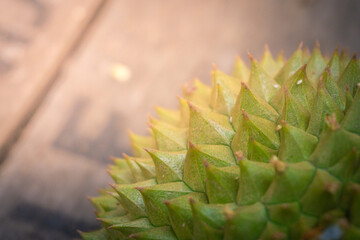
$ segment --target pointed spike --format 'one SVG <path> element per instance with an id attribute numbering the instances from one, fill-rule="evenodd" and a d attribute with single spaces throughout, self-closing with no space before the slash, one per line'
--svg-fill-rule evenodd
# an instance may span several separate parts
<path id="1" fill-rule="evenodd" d="M 291 202 L 299 200 L 306 191 L 308 186 L 311 181 L 313 177 L 315 172 L 315 168 L 313 165 L 306 161 L 301 162 L 293 164 L 286 164 L 280 161 L 275 158 L 272 162 L 275 169 L 277 173 L 270 186 L 267 190 L 262 200 L 265 204 L 277 204 Z"/>
<path id="2" fill-rule="evenodd" d="M 247 205 L 255 203 L 261 200 L 261 199 L 267 190 L 271 183 L 274 177 L 275 172 L 273 166 L 269 163 L 260 162 L 247 160 L 248 159 L 244 159 L 239 162 L 240 172 L 239 186 L 236 201 L 237 205 Z"/>
<path id="3" fill-rule="evenodd" d="M 252 90 L 260 97 L 264 99 L 264 100 L 268 102 L 275 95 L 277 90 L 274 86 L 278 83 L 273 80 L 273 76 L 278 70 L 275 62 L 272 58 L 270 52 L 265 52 L 262 61 L 259 63 L 253 59 L 251 61 L 251 72 L 249 81 L 249 85 Z"/>
<path id="4" fill-rule="evenodd" d="M 317 145 L 318 141 L 316 137 L 308 133 L 302 129 L 283 122 L 282 127 L 280 132 L 280 136 L 281 142 L 278 154 L 279 158 L 284 162 L 288 163 L 292 163 L 299 162 L 307 160 L 314 150 Z"/>
<path id="5" fill-rule="evenodd" d="M 335 113 L 337 119 L 340 121 L 342 120 L 344 116 L 342 111 L 330 95 L 322 83 L 322 81 L 319 81 L 317 93 L 314 106 L 313 105 L 309 124 L 307 130 L 307 132 L 313 135 L 318 136 L 319 136 L 322 131 L 323 131 L 325 120 L 325 116 L 329 114 Z"/>
<path id="6" fill-rule="evenodd" d="M 301 197 L 302 212 L 309 214 L 313 216 L 320 216 L 324 213 L 335 208 L 337 206 L 340 199 L 342 186 L 340 187 L 342 183 L 336 178 L 327 172 L 326 170 L 318 169 L 315 174 L 305 194 Z"/>
<path id="7" fill-rule="evenodd" d="M 242 86 L 234 107 L 231 114 L 233 121 L 233 125 L 236 130 L 238 128 L 242 117 L 241 113 L 243 108 L 247 113 L 275 122 L 274 121 L 278 118 L 278 114 L 276 110 L 263 99 L 254 93 L 247 87 L 245 83 L 242 83 Z"/>
<path id="8" fill-rule="evenodd" d="M 205 158 L 208 163 L 217 167 L 228 167 L 232 166 L 236 164 L 233 153 L 229 147 L 224 145 L 197 145 L 195 148 L 191 147 L 189 149 L 186 156 L 184 168 L 184 182 L 194 190 L 194 191 L 205 192 L 205 184 L 204 180 L 206 177 L 206 173 L 204 164 L 203 159 Z"/>
<path id="9" fill-rule="evenodd" d="M 302 42 L 301 42 L 298 47 L 298 48 L 293 54 L 290 58 L 285 64 L 279 72 L 275 77 L 274 79 L 281 85 L 292 75 L 304 64 L 303 58 L 303 54 L 301 49 L 302 47 Z"/>
<path id="10" fill-rule="evenodd" d="M 250 72 L 248 68 L 241 58 L 238 56 L 237 55 L 235 62 L 233 70 L 233 72 L 232 76 L 236 79 L 240 81 L 244 81 L 246 82 L 248 81 Z"/>
<path id="11" fill-rule="evenodd" d="M 276 124 L 270 121 L 253 115 L 248 114 L 244 116 L 241 115 L 240 121 L 236 132 L 231 144 L 233 152 L 242 151 L 245 157 L 249 157 L 249 141 L 252 136 L 254 140 L 267 147 L 275 150 L 279 148 L 280 143 L 278 134 L 275 132 Z"/>
<path id="12" fill-rule="evenodd" d="M 228 117 L 205 109 L 196 108 L 190 108 L 190 122 L 188 134 L 189 134 L 189 140 L 195 143 L 199 144 L 220 145 L 218 144 L 229 145 L 234 134 L 233 128 L 229 121 Z"/>
<path id="13" fill-rule="evenodd" d="M 347 65 L 339 79 L 338 84 L 343 94 L 345 95 L 346 91 L 346 89 L 349 89 L 350 94 L 354 97 L 356 90 L 356 86 L 360 81 L 360 71 L 356 58 L 356 54 L 354 54 Z"/>

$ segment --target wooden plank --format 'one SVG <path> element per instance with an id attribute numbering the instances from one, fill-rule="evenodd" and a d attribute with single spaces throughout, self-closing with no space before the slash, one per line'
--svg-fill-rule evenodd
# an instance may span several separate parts
<path id="1" fill-rule="evenodd" d="M 0 200 L 2 207 L 0 214 L 0 238 L 11 231 L 12 224 L 25 224 L 19 231 L 20 237 L 35 233 L 63 238 L 72 237 L 76 228 L 86 229 L 92 227 L 94 223 L 93 209 L 86 199 L 85 195 L 95 195 L 97 188 L 106 186 L 109 179 L 104 169 L 109 162 L 107 156 L 130 151 L 125 129 L 134 129 L 138 133 L 146 133 L 145 118 L 154 105 L 173 107 L 177 106 L 175 95 L 180 93 L 180 85 L 196 76 L 210 83 L 211 62 L 215 62 L 219 68 L 229 72 L 236 52 L 245 55 L 248 48 L 258 59 L 266 40 L 276 51 L 283 47 L 288 53 L 297 47 L 298 41 L 308 34 L 310 27 L 300 21 L 304 13 L 309 14 L 322 8 L 320 3 L 314 10 L 304 7 L 298 12 L 298 1 L 287 1 L 277 5 L 276 1 L 269 1 L 262 6 L 255 1 L 251 4 L 246 1 L 168 1 L 116 0 L 106 6 L 80 47 L 64 67 L 57 83 L 35 115 L 0 170 Z M 321 33 L 320 41 L 328 39 L 328 48 L 338 40 L 330 34 Z M 56 224 L 51 228 L 41 220 L 46 213 L 50 214 Z M 330 13 L 320 11 L 309 20 L 325 25 L 320 15 Z M 286 18 L 287 29 L 279 28 L 284 21 L 282 13 L 285 8 L 290 18 Z M 345 15 L 340 13 L 331 15 L 338 20 Z M 24 221 L 28 215 L 32 215 L 33 223 Z M 336 13 L 336 5 L 332 4 L 330 10 Z M 314 37 L 308 37 L 307 43 L 314 41 Z M 22 212 L 32 212 L 24 217 Z M 292 31 L 290 26 L 298 26 Z"/>
<path id="2" fill-rule="evenodd" d="M 0 5 L 1 12 L 0 17 L 0 120 L 0 162 L 3 160 L 10 145 L 15 141 L 24 125 L 38 105 L 52 83 L 57 70 L 65 57 L 70 51 L 101 4 L 103 0 L 81 0 L 47 1 L 43 0 L 39 1 L 1 0 Z"/>

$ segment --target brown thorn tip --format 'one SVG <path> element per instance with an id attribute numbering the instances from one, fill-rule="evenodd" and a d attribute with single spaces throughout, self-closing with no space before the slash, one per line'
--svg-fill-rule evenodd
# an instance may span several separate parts
<path id="1" fill-rule="evenodd" d="M 303 45 L 303 41 L 302 40 L 299 44 L 297 49 L 299 50 L 302 49 Z"/>
<path id="2" fill-rule="evenodd" d="M 242 151 L 237 151 L 236 153 L 235 151 L 235 156 L 237 161 L 240 161 L 244 159 L 244 156 Z"/>
<path id="3" fill-rule="evenodd" d="M 283 127 L 287 125 L 287 122 L 285 120 L 281 120 L 281 126 Z"/>
<path id="4" fill-rule="evenodd" d="M 145 151 L 149 153 L 151 151 L 147 148 L 143 148 Z"/>
<path id="5" fill-rule="evenodd" d="M 281 203 L 281 208 L 284 209 L 288 209 L 289 208 L 289 204 L 285 203 L 283 203 L 282 205 Z"/>
<path id="6" fill-rule="evenodd" d="M 122 153 L 122 154 L 124 158 L 129 158 L 130 156 L 125 153 Z"/>
<path id="7" fill-rule="evenodd" d="M 244 89 L 249 89 L 245 82 L 241 82 L 242 87 L 246 88 Z"/>
<path id="8" fill-rule="evenodd" d="M 328 183 L 324 185 L 324 190 L 327 192 L 331 194 L 335 194 L 338 188 L 338 184 L 334 183 Z"/>
<path id="9" fill-rule="evenodd" d="M 195 202 L 195 200 L 191 197 L 188 198 L 188 199 L 190 203 L 190 204 L 194 204 Z"/>
<path id="10" fill-rule="evenodd" d="M 151 121 L 155 119 L 150 115 L 152 114 L 147 114 L 147 116 L 146 117 Z"/>
<path id="11" fill-rule="evenodd" d="M 272 239 L 275 240 L 279 240 L 287 238 L 286 237 L 285 233 L 281 232 L 274 232 L 272 235 Z"/>
<path id="12" fill-rule="evenodd" d="M 280 124 L 276 126 L 275 131 L 278 131 L 282 129 L 282 126 Z"/>
<path id="13" fill-rule="evenodd" d="M 206 168 L 207 168 L 211 165 L 205 160 L 207 159 L 204 159 L 202 160 L 205 167 Z"/>
<path id="14" fill-rule="evenodd" d="M 115 196 L 116 194 L 110 191 L 105 191 L 106 193 L 112 196 Z"/>
<path id="15" fill-rule="evenodd" d="M 162 202 L 166 205 L 169 205 L 170 203 L 170 201 L 168 200 L 164 200 L 164 202 Z"/>
<path id="16" fill-rule="evenodd" d="M 116 188 L 116 184 L 112 183 L 109 183 L 109 184 L 112 188 Z"/>
<path id="17" fill-rule="evenodd" d="M 319 40 L 316 40 L 315 43 L 315 48 L 320 48 L 320 45 Z"/>
<path id="18" fill-rule="evenodd" d="M 189 146 L 189 147 L 194 148 L 196 147 L 194 143 L 190 141 L 188 142 Z"/>
<path id="19" fill-rule="evenodd" d="M 265 51 L 269 51 L 269 45 L 266 43 L 264 46 Z"/>
<path id="20" fill-rule="evenodd" d="M 227 219 L 233 219 L 235 216 L 235 212 L 226 205 L 224 211 L 224 213 Z"/>
<path id="21" fill-rule="evenodd" d="M 254 57 L 249 53 L 251 52 L 249 52 L 247 53 L 251 61 L 254 61 Z"/>
<path id="22" fill-rule="evenodd" d="M 109 159 L 113 161 L 115 161 L 117 158 L 113 156 L 109 156 Z"/>
<path id="23" fill-rule="evenodd" d="M 132 233 L 134 234 L 130 234 L 129 237 L 130 238 L 135 238 L 139 236 L 139 234 L 137 233 Z"/>
<path id="24" fill-rule="evenodd" d="M 335 131 L 336 130 L 340 128 L 340 126 L 338 122 L 337 121 L 335 113 L 334 113 L 330 116 L 326 116 L 325 118 L 325 122 L 331 130 Z"/>
<path id="25" fill-rule="evenodd" d="M 285 163 L 280 161 L 277 156 L 274 155 L 270 160 L 270 163 L 273 164 L 275 171 L 279 173 L 283 173 L 286 169 L 286 167 L 287 167 Z"/>
<path id="26" fill-rule="evenodd" d="M 355 52 L 352 57 L 352 59 L 356 60 L 357 58 L 357 53 Z"/>
<path id="27" fill-rule="evenodd" d="M 137 190 L 140 191 L 144 189 L 143 187 L 135 187 L 133 188 Z"/>
<path id="28" fill-rule="evenodd" d="M 190 109 L 195 109 L 195 108 L 194 104 L 187 100 L 186 101 Z"/>

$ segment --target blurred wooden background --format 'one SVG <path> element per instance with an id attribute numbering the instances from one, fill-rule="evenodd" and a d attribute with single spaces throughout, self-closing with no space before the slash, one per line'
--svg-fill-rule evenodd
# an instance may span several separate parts
<path id="1" fill-rule="evenodd" d="M 351 51 L 360 51 L 360 2 L 351 0 L 305 0 L 283 1 L 273 0 L 263 1 L 209 0 L 188 1 L 141 0 L 0 0 L 0 239 L 66 239 L 77 237 L 76 229 L 89 230 L 97 228 L 93 210 L 85 195 L 96 195 L 97 189 L 106 186 L 110 180 L 105 171 L 109 156 L 129 152 L 129 144 L 125 129 L 131 129 L 140 134 L 146 133 L 146 117 L 149 113 L 154 114 L 153 106 L 177 107 L 175 95 L 181 95 L 180 86 L 196 76 L 209 84 L 211 66 L 213 62 L 226 72 L 230 72 L 235 55 L 246 56 L 247 50 L 260 59 L 264 44 L 268 43 L 274 54 L 283 49 L 288 57 L 301 40 L 310 47 L 319 39 L 324 53 L 330 55 L 336 45 L 349 47 Z"/>

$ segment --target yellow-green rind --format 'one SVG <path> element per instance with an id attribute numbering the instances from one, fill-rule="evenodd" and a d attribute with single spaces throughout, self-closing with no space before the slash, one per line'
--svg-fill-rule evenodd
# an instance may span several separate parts
<path id="1" fill-rule="evenodd" d="M 323 57 L 317 44 L 311 54 L 299 47 L 286 62 L 281 53 L 275 61 L 267 47 L 261 61 L 256 61 L 252 56 L 250 70 L 240 58 L 236 60 L 233 75 L 229 76 L 217 69 L 212 72 L 212 87 L 208 87 L 198 80 L 183 86 L 184 98 L 179 98 L 180 107 L 178 111 L 157 108 L 159 119 L 150 119 L 150 137 L 144 137 L 129 133 L 134 156 L 124 155 L 124 159 L 116 159 L 108 171 L 116 183 L 100 196 L 91 199 L 103 229 L 89 233 L 81 233 L 83 239 L 93 240 L 104 239 L 260 239 L 325 239 L 329 231 L 336 228 L 342 239 L 360 239 L 360 62 L 355 55 L 351 58 L 344 52 L 340 53 L 336 50 L 329 61 Z"/>

